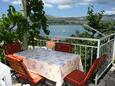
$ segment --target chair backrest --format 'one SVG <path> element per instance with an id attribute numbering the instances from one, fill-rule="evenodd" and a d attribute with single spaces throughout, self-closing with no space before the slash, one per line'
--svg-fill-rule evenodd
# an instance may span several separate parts
<path id="1" fill-rule="evenodd" d="M 5 55 L 12 54 L 18 52 L 19 52 L 21 51 L 21 47 L 19 42 L 15 42 L 15 43 L 6 44 L 3 46 Z"/>
<path id="2" fill-rule="evenodd" d="M 26 66 L 25 65 L 23 62 L 23 58 L 18 56 L 9 55 L 6 59 L 9 64 L 10 67 L 17 73 L 20 78 L 26 80 L 26 81 L 30 81 L 31 83 L 31 78 Z"/>
<path id="3" fill-rule="evenodd" d="M 58 43 L 55 44 L 55 49 L 56 51 L 60 51 L 65 52 L 72 53 L 72 48 L 74 47 L 70 44 Z"/>
<path id="4" fill-rule="evenodd" d="M 95 60 L 87 73 L 86 77 L 85 77 L 84 81 L 87 81 L 95 71 L 96 73 L 97 71 L 100 67 L 102 63 L 103 63 L 107 56 L 108 55 L 104 55 L 96 59 Z"/>

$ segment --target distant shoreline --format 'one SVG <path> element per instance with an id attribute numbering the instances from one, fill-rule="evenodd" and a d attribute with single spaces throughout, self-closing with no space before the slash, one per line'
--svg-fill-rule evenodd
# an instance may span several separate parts
<path id="1" fill-rule="evenodd" d="M 71 23 L 72 24 L 68 23 L 64 23 L 66 24 L 60 23 L 56 24 L 58 23 L 48 23 L 48 25 L 83 25 L 83 23 L 75 23 L 77 24 Z"/>
<path id="2" fill-rule="evenodd" d="M 86 20 L 86 16 L 80 17 L 56 17 L 48 15 L 46 15 L 47 21 L 48 24 L 51 25 L 68 25 L 66 24 L 71 25 L 82 25 Z M 115 14 L 111 15 L 104 15 L 102 19 L 103 22 L 114 22 L 115 20 Z"/>

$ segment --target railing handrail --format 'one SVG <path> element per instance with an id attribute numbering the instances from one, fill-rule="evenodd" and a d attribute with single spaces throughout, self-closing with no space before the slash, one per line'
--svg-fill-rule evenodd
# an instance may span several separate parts
<path id="1" fill-rule="evenodd" d="M 96 32 L 99 34 L 101 34 L 104 38 L 106 35 L 97 30 L 90 26 L 86 24 L 83 25 L 83 26 Z"/>
<path id="2" fill-rule="evenodd" d="M 112 36 L 115 36 L 115 33 L 113 33 L 104 37 L 100 38 L 100 40 L 103 40 Z"/>
<path id="3" fill-rule="evenodd" d="M 97 41 L 98 43 L 99 39 L 93 38 L 89 38 L 77 37 L 67 37 L 61 36 L 57 36 L 52 38 L 60 38 L 73 39 L 81 40 L 90 41 Z"/>

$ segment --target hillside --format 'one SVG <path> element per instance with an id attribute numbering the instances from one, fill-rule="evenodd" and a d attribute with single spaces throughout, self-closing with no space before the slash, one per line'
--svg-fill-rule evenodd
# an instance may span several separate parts
<path id="1" fill-rule="evenodd" d="M 85 23 L 85 17 L 56 17 L 48 15 L 46 15 L 46 16 L 48 20 L 48 24 L 83 24 L 84 21 Z M 115 14 L 111 15 L 104 15 L 103 19 L 102 19 L 104 22 L 109 21 L 115 21 Z"/>
<path id="2" fill-rule="evenodd" d="M 46 16 L 48 20 L 48 24 L 82 24 L 83 23 L 82 19 L 81 21 L 79 17 L 57 17 L 46 15 Z"/>
<path id="3" fill-rule="evenodd" d="M 103 18 L 104 21 L 115 21 L 115 14 L 111 14 L 113 15 L 105 15 Z"/>

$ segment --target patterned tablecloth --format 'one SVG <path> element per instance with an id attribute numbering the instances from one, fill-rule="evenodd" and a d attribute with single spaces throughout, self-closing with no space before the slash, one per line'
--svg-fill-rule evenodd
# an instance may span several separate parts
<path id="1" fill-rule="evenodd" d="M 83 71 L 83 69 L 80 57 L 79 55 L 68 53 L 51 50 L 47 50 L 42 48 L 35 48 L 37 49 L 27 50 L 14 54 L 16 55 L 23 56 L 25 58 L 24 61 L 24 62 L 28 68 L 28 69 L 40 74 L 41 75 L 51 80 L 56 82 L 56 86 L 61 86 L 63 82 L 63 78 L 68 74 L 73 71 L 73 70 L 78 69 L 82 71 Z"/>

